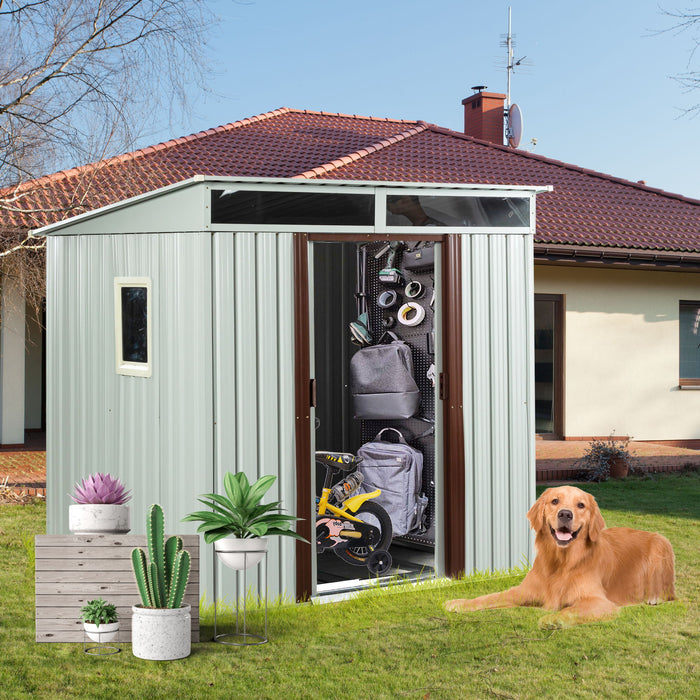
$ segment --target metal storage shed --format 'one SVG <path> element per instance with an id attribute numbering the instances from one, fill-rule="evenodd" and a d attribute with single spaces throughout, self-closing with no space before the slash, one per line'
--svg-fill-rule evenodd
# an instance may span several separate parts
<path id="1" fill-rule="evenodd" d="M 297 530 L 312 540 L 314 513 L 314 448 L 355 451 L 359 434 L 337 389 L 347 386 L 345 364 L 350 353 L 345 324 L 354 307 L 354 251 L 368 245 L 377 260 L 386 242 L 431 242 L 437 255 L 428 279 L 434 293 L 429 333 L 436 380 L 425 399 L 434 405 L 429 535 L 415 538 L 416 547 L 431 554 L 431 569 L 440 575 L 517 566 L 532 555 L 525 514 L 534 496 L 533 289 L 532 235 L 535 229 L 535 195 L 548 187 L 526 187 L 198 177 L 40 229 L 34 233 L 47 236 L 47 533 L 67 534 L 68 493 L 75 481 L 96 470 L 117 474 L 133 489 L 132 532 L 141 533 L 147 505 L 162 503 L 169 532 L 193 533 L 196 526 L 179 520 L 198 507 L 196 496 L 221 489 L 224 472 L 244 470 L 250 478 L 276 473 L 275 494 L 287 510 L 303 518 Z M 320 593 L 319 565 L 311 546 L 275 537 L 267 560 L 268 594 L 299 598 Z M 408 196 L 428 213 L 421 223 L 392 212 L 392 203 Z M 214 562 L 212 547 L 201 547 L 201 590 L 211 597 Z M 123 314 L 130 293 L 143 317 L 134 334 Z M 338 415 L 321 417 L 321 434 L 336 444 L 316 444 L 320 404 Z"/>

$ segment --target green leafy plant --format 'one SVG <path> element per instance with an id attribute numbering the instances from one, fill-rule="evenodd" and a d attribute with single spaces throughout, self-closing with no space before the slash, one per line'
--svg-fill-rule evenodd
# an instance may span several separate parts
<path id="1" fill-rule="evenodd" d="M 140 548 L 132 549 L 132 564 L 143 605 L 147 608 L 177 608 L 181 606 L 190 570 L 190 555 L 183 547 L 182 537 L 172 536 L 165 540 L 164 529 L 164 516 L 162 508 L 159 504 L 152 504 L 147 515 L 147 541 L 150 561 L 147 560 L 145 552 Z"/>
<path id="2" fill-rule="evenodd" d="M 600 482 L 605 481 L 610 477 L 610 468 L 612 461 L 620 459 L 626 463 L 630 471 L 634 471 L 631 461 L 632 457 L 628 450 L 629 438 L 615 439 L 614 434 L 605 439 L 595 439 L 590 442 L 585 453 L 576 463 L 582 470 L 581 477 L 588 481 Z"/>
<path id="3" fill-rule="evenodd" d="M 227 472 L 224 477 L 225 496 L 211 493 L 202 495 L 198 500 L 213 510 L 193 512 L 182 519 L 186 521 L 202 521 L 196 532 L 204 533 L 205 543 L 211 543 L 230 535 L 243 539 L 276 535 L 293 537 L 302 541 L 307 541 L 292 529 L 292 523 L 300 519 L 296 517 L 280 513 L 281 501 L 261 505 L 262 498 L 277 478 L 273 475 L 263 476 L 251 485 L 243 472 L 235 473 Z"/>
<path id="4" fill-rule="evenodd" d="M 118 621 L 118 614 L 115 605 L 107 602 L 100 598 L 88 601 L 81 609 L 81 618 L 84 622 L 93 624 L 99 627 L 100 624 L 111 624 Z"/>

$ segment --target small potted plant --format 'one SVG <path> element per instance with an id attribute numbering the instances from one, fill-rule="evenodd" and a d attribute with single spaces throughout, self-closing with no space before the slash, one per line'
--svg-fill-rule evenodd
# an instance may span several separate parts
<path id="1" fill-rule="evenodd" d="M 150 506 L 147 517 L 148 560 L 142 548 L 132 549 L 132 566 L 141 598 L 143 604 L 132 606 L 132 652 L 136 657 L 153 660 L 172 660 L 189 656 L 191 648 L 191 605 L 182 603 L 190 571 L 190 555 L 183 547 L 182 537 L 174 536 L 165 539 L 163 509 L 158 503 Z"/>
<path id="2" fill-rule="evenodd" d="M 213 510 L 193 512 L 185 517 L 183 521 L 202 521 L 196 532 L 204 533 L 205 543 L 214 543 L 216 554 L 224 564 L 233 569 L 243 570 L 256 564 L 263 558 L 268 546 L 268 536 L 287 536 L 308 542 L 292 529 L 292 523 L 300 519 L 280 512 L 281 500 L 262 505 L 261 500 L 277 478 L 273 475 L 263 476 L 252 485 L 243 472 L 235 473 L 227 472 L 224 477 L 225 496 L 217 494 L 205 494 L 198 500 Z"/>
<path id="3" fill-rule="evenodd" d="M 69 530 L 75 534 L 122 534 L 130 532 L 130 510 L 127 503 L 131 497 L 130 493 L 119 479 L 109 474 L 95 473 L 86 477 L 74 485 L 74 493 L 70 495 L 75 503 L 69 506 Z"/>
<path id="4" fill-rule="evenodd" d="M 582 470 L 582 477 L 589 481 L 594 481 L 598 482 L 605 481 L 609 478 L 622 478 L 627 476 L 631 468 L 631 455 L 628 450 L 629 438 L 614 439 L 614 435 L 610 435 L 606 440 L 595 439 L 590 442 L 584 455 L 576 463 Z"/>
<path id="5" fill-rule="evenodd" d="M 81 617 L 85 631 L 91 640 L 99 643 L 112 641 L 116 638 L 119 628 L 118 614 L 115 605 L 98 598 L 98 599 L 88 601 L 81 609 Z"/>

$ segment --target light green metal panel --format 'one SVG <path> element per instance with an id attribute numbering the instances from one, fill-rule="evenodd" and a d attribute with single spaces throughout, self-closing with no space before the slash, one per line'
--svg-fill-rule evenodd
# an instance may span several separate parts
<path id="1" fill-rule="evenodd" d="M 160 475 L 159 493 L 166 512 L 166 526 L 170 532 L 194 533 L 195 529 L 191 523 L 180 523 L 183 516 L 200 508 L 195 496 L 211 491 L 213 484 L 212 466 L 213 430 L 211 258 L 211 239 L 209 234 L 181 234 L 164 235 L 159 242 L 159 271 L 158 288 L 160 297 L 158 306 L 159 338 L 158 371 L 160 379 L 159 403 Z"/>
<path id="2" fill-rule="evenodd" d="M 188 532 L 188 527 L 178 521 L 193 507 L 189 497 L 205 488 L 206 462 L 211 463 L 211 411 L 210 310 L 210 290 L 207 286 L 210 262 L 210 234 L 59 237 L 49 241 L 47 364 L 48 380 L 47 415 L 48 487 L 48 533 L 67 533 L 68 492 L 75 481 L 92 472 L 106 471 L 119 476 L 132 490 L 132 533 L 144 532 L 146 509 L 152 502 L 160 502 L 165 510 L 168 531 Z M 152 377 L 117 376 L 115 366 L 114 277 L 149 277 L 152 282 Z M 186 398 L 178 403 L 171 397 L 180 391 Z"/>
<path id="3" fill-rule="evenodd" d="M 510 524 L 511 562 L 520 559 L 533 562 L 533 541 L 526 515 L 535 498 L 534 351 L 534 276 L 533 241 L 531 236 L 513 237 L 507 239 L 508 315 L 508 331 L 512 346 L 520 350 L 508 355 L 508 372 L 510 377 L 508 458 L 510 466 L 509 486 L 511 519 Z"/>
<path id="4" fill-rule="evenodd" d="M 512 514 L 505 515 L 504 510 L 510 511 L 508 495 L 512 470 L 517 470 L 518 464 L 509 464 L 507 446 L 511 437 L 509 431 L 509 385 L 512 378 L 508 372 L 508 359 L 512 354 L 522 357 L 521 348 L 511 347 L 508 331 L 508 317 L 510 313 L 507 302 L 507 273 L 506 236 L 493 235 L 488 238 L 490 267 L 489 291 L 490 307 L 490 348 L 489 365 L 491 404 L 491 467 L 492 533 L 492 569 L 501 569 L 510 566 L 510 528 L 502 526 L 505 518 L 511 519 Z"/>
<path id="5" fill-rule="evenodd" d="M 90 235 L 177 232 L 200 232 L 208 229 L 209 219 L 209 202 L 204 200 L 209 194 L 203 183 L 190 183 L 176 185 L 122 201 L 97 210 L 80 215 L 39 230 L 50 235 Z"/>
<path id="6" fill-rule="evenodd" d="M 294 375 L 293 262 L 292 234 L 221 233 L 214 235 L 214 348 L 216 387 L 215 394 L 215 482 L 217 491 L 223 488 L 223 476 L 226 471 L 244 471 L 251 481 L 267 474 L 275 474 L 278 478 L 265 500 L 281 500 L 285 511 L 292 513 L 295 505 Z M 267 560 L 268 594 L 272 597 L 282 593 L 293 600 L 295 594 L 294 541 L 288 538 L 271 538 Z M 235 591 L 235 575 L 219 566 L 217 597 L 230 597 Z M 262 587 L 263 569 L 247 573 L 246 584 Z M 213 593 L 210 572 L 204 572 L 203 577 L 207 584 L 203 587 L 210 600 Z"/>
<path id="7" fill-rule="evenodd" d="M 466 538 L 465 557 L 467 570 L 492 570 L 516 566 L 531 555 L 531 542 L 524 516 L 534 494 L 534 461 L 532 407 L 533 386 L 531 349 L 533 321 L 531 236 L 493 235 L 462 236 L 463 379 L 466 486 Z"/>

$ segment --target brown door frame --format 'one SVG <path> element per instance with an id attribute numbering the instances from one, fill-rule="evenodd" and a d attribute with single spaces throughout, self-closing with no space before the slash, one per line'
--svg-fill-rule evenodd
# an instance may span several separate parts
<path id="1" fill-rule="evenodd" d="M 432 240 L 442 243 L 442 341 L 443 371 L 440 377 L 440 397 L 443 401 L 443 429 L 444 535 L 445 568 L 447 575 L 454 576 L 465 570 L 465 488 L 462 384 L 461 283 L 461 236 L 453 234 L 341 234 L 331 235 L 294 233 L 294 300 L 295 328 L 294 345 L 295 363 L 296 515 L 302 518 L 296 530 L 312 544 L 296 542 L 296 596 L 298 600 L 308 599 L 313 589 L 312 574 L 312 560 L 315 539 L 312 535 L 314 517 L 311 494 L 311 408 L 313 401 L 310 372 L 310 337 L 308 245 L 310 241 L 335 241 Z"/>
<path id="2" fill-rule="evenodd" d="M 553 433 L 537 433 L 541 437 L 547 439 L 564 439 L 564 402 L 565 380 L 564 364 L 565 358 L 565 294 L 547 294 L 535 293 L 534 301 L 550 301 L 554 303 L 553 363 L 554 361 L 553 376 L 554 387 L 553 396 L 553 416 L 554 428 Z"/>

